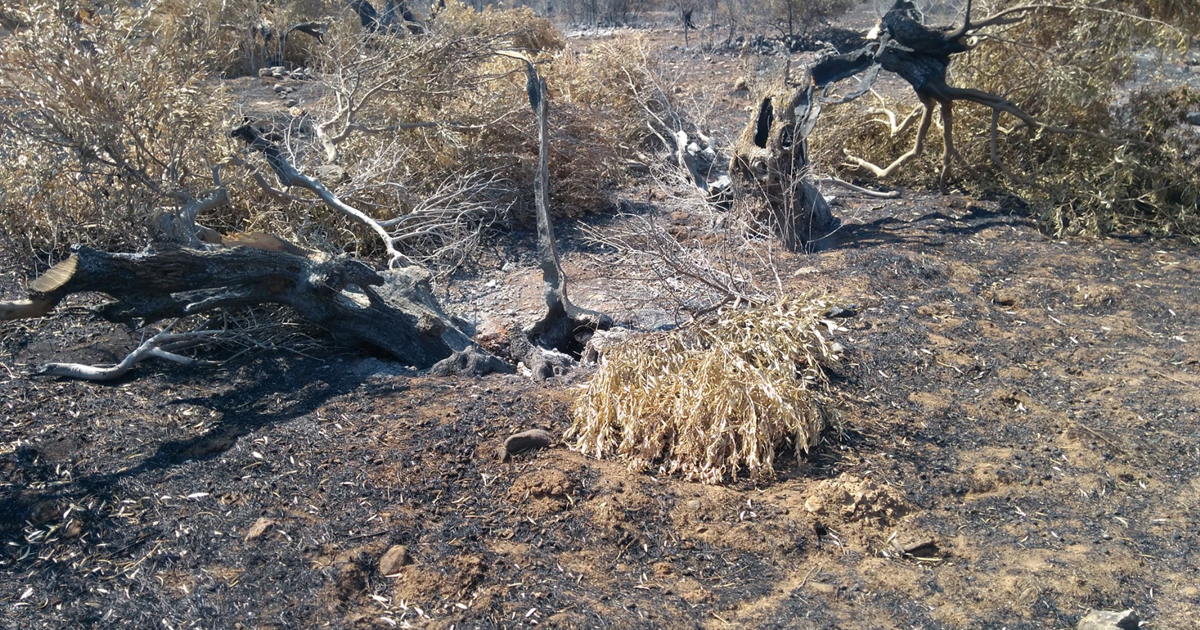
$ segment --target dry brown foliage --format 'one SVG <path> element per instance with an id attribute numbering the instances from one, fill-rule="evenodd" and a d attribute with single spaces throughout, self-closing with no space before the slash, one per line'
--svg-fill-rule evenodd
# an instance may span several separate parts
<path id="1" fill-rule="evenodd" d="M 432 19 L 429 35 L 398 37 L 363 32 L 355 15 L 334 2 L 268 3 L 245 0 L 111 4 L 85 19 L 49 0 L 23 0 L 12 12 L 21 19 L 15 34 L 0 39 L 0 116 L 8 130 L 0 139 L 0 200 L 0 221 L 6 233 L 35 251 L 63 253 L 68 243 L 81 242 L 104 248 L 136 248 L 147 240 L 146 218 L 161 212 L 170 212 L 222 188 L 229 200 L 204 210 L 203 222 L 223 232 L 267 231 L 317 249 L 377 254 L 372 236 L 307 194 L 282 190 L 263 160 L 227 138 L 230 127 L 242 121 L 242 110 L 219 75 L 239 63 L 259 63 L 264 52 L 245 49 L 246 24 L 282 24 L 336 10 L 324 44 L 307 51 L 321 84 L 304 109 L 258 117 L 300 171 L 311 174 L 327 163 L 343 167 L 347 180 L 324 182 L 344 200 L 399 234 L 407 256 L 436 265 L 462 263 L 487 226 L 531 205 L 537 135 L 527 105 L 521 68 L 493 53 L 510 48 L 532 55 L 551 85 L 552 207 L 558 215 L 577 215 L 609 207 L 609 191 L 623 175 L 628 151 L 627 109 L 614 109 L 610 96 L 629 90 L 627 74 L 608 88 L 594 83 L 607 79 L 616 51 L 584 56 L 568 49 L 553 26 L 527 9 L 477 11 L 453 0 Z M 621 62 L 630 69 L 646 61 L 634 55 Z"/>
<path id="2" fill-rule="evenodd" d="M 0 125 L 6 129 L 0 139 L 0 223 L 8 235 L 39 251 L 59 249 L 72 242 L 109 246 L 131 246 L 146 241 L 144 218 L 156 207 L 183 203 L 212 185 L 211 166 L 222 161 L 227 150 L 220 117 L 229 99 L 222 88 L 206 82 L 204 68 L 166 47 L 154 45 L 153 25 L 145 12 L 116 10 L 82 26 L 51 3 L 30 2 L 20 6 L 21 29 L 0 41 Z"/>
<path id="3" fill-rule="evenodd" d="M 745 473 L 754 480 L 773 477 L 776 452 L 784 444 L 806 454 L 817 442 L 832 416 L 826 367 L 839 362 L 841 347 L 828 338 L 837 325 L 819 316 L 829 306 L 820 298 L 802 298 L 761 307 L 728 310 L 712 321 L 692 323 L 670 332 L 642 334 L 604 351 L 599 369 L 576 399 L 573 412 L 574 422 L 568 434 L 577 450 L 597 458 L 617 457 L 626 461 L 631 469 L 683 474 L 686 479 L 717 484 Z"/>
<path id="4" fill-rule="evenodd" d="M 1200 235 L 1200 178 L 1195 130 L 1184 123 L 1188 107 L 1195 108 L 1198 96 L 1194 89 L 1165 87 L 1141 74 L 1155 69 L 1137 68 L 1135 52 L 1152 43 L 1167 58 L 1185 44 L 1188 25 L 1196 26 L 1197 15 L 1172 2 L 1122 2 L 1106 8 L 1043 5 L 1022 23 L 986 30 L 978 46 L 954 61 L 951 84 L 1001 94 L 1037 119 L 1056 126 L 1085 130 L 1127 142 L 1115 145 L 1084 135 L 1064 135 L 1032 129 L 1002 116 L 996 153 L 999 164 L 993 163 L 988 139 L 992 110 L 965 102 L 955 109 L 957 148 L 965 160 L 954 165 L 955 184 L 972 190 L 1014 192 L 1028 202 L 1045 228 L 1056 234 L 1104 232 Z M 844 151 L 883 165 L 912 148 L 913 128 L 898 134 L 892 130 L 917 104 L 913 96 L 898 100 L 877 96 L 874 104 L 864 99 L 826 109 L 812 137 L 814 154 L 824 167 L 836 169 L 844 178 L 862 174 L 840 161 Z M 902 169 L 888 183 L 936 187 L 940 171 L 941 134 L 930 134 L 925 155 Z M 1006 2 L 978 8 L 978 17 L 1003 6 L 1023 3 Z M 875 106 L 864 117 L 863 105 Z"/>

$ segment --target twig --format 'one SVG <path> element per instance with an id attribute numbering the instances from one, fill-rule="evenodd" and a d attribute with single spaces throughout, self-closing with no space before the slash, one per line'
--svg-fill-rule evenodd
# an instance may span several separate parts
<path id="1" fill-rule="evenodd" d="M 1179 384 L 1195 388 L 1200 390 L 1200 386 L 1193 383 L 1187 382 L 1171 376 L 1156 370 L 1154 373 L 1162 377 L 1175 382 Z"/>
<path id="2" fill-rule="evenodd" d="M 889 192 L 876 191 L 861 187 L 835 177 L 828 177 L 816 180 L 817 184 L 833 184 L 864 195 L 875 198 L 885 198 L 890 199 L 900 197 L 900 191 L 887 191 Z"/>

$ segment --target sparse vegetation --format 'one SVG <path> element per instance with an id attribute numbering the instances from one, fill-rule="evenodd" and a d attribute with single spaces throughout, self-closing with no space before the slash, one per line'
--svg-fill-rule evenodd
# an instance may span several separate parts
<path id="1" fill-rule="evenodd" d="M 1179 238 L 1045 238 L 1044 232 L 1187 234 L 1198 241 L 1199 49 L 1175 59 L 1182 35 L 1200 27 L 1194 0 L 1114 0 L 1029 8 L 982 29 L 927 30 L 921 23 L 952 22 L 963 0 L 918 0 L 909 20 L 868 41 L 869 5 L 819 31 L 814 12 L 843 10 L 846 0 L 420 0 L 59 0 L 0 0 L 0 602 L 2 628 L 678 628 L 1075 628 L 1087 610 L 1133 610 L 1153 628 L 1193 628 L 1200 594 L 1200 345 L 1200 247 Z M 915 146 L 904 92 L 921 94 L 926 114 L 960 100 L 959 119 L 922 117 L 931 144 L 958 140 L 961 162 L 919 158 L 880 170 Z M 826 90 L 869 69 L 907 80 Z M 814 50 L 826 34 L 860 54 Z M 979 14 L 1015 4 L 977 0 Z"/>

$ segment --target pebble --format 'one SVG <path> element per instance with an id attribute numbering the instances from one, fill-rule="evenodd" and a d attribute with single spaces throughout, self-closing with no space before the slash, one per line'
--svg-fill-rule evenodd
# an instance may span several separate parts
<path id="1" fill-rule="evenodd" d="M 273 527 L 278 523 L 275 520 L 260 516 L 250 528 L 245 536 L 244 540 L 248 542 L 262 537 Z"/>
<path id="2" fill-rule="evenodd" d="M 549 432 L 542 429 L 530 429 L 513 435 L 506 439 L 504 443 L 504 452 L 511 455 L 526 451 L 550 447 L 554 443 L 554 438 Z"/>

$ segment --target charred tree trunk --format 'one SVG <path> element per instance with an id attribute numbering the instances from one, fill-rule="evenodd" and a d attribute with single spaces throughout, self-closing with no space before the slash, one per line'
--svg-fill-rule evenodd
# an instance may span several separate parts
<path id="1" fill-rule="evenodd" d="M 524 332 L 524 339 L 514 339 L 514 358 L 521 358 L 536 378 L 547 378 L 563 371 L 573 364 L 594 332 L 611 326 L 611 320 L 603 314 L 575 306 L 569 299 L 567 293 L 567 279 L 560 262 L 553 225 L 549 210 L 549 180 L 548 157 L 549 153 L 548 98 L 545 81 L 540 77 L 531 61 L 522 54 L 499 51 L 504 55 L 519 59 L 525 63 L 527 76 L 527 94 L 538 121 L 539 151 L 535 190 L 535 198 L 538 240 L 537 251 L 543 278 L 543 289 L 547 312 L 542 318 Z"/>
<path id="2" fill-rule="evenodd" d="M 97 313 L 109 321 L 143 324 L 225 308 L 271 303 L 289 306 L 307 320 L 328 329 L 335 339 L 381 352 L 422 370 L 450 360 L 440 371 L 512 371 L 508 365 L 479 348 L 439 306 L 433 296 L 427 271 L 414 267 L 377 273 L 364 264 L 345 258 L 317 260 L 288 252 L 245 247 L 227 248 L 205 251 L 172 246 L 137 254 L 111 254 L 84 247 L 31 284 L 29 301 L 0 304 L 0 317 L 7 319 L 45 315 L 69 293 L 101 292 L 115 299 L 99 308 Z"/>
<path id="3" fill-rule="evenodd" d="M 743 193 L 762 195 L 767 201 L 764 219 L 774 225 L 787 248 L 795 250 L 818 250 L 840 224 L 822 195 L 808 177 L 807 137 L 816 121 L 820 108 L 810 75 L 807 71 L 801 81 L 790 93 L 782 92 L 764 97 L 737 142 L 731 162 L 730 171 L 735 187 Z"/>

